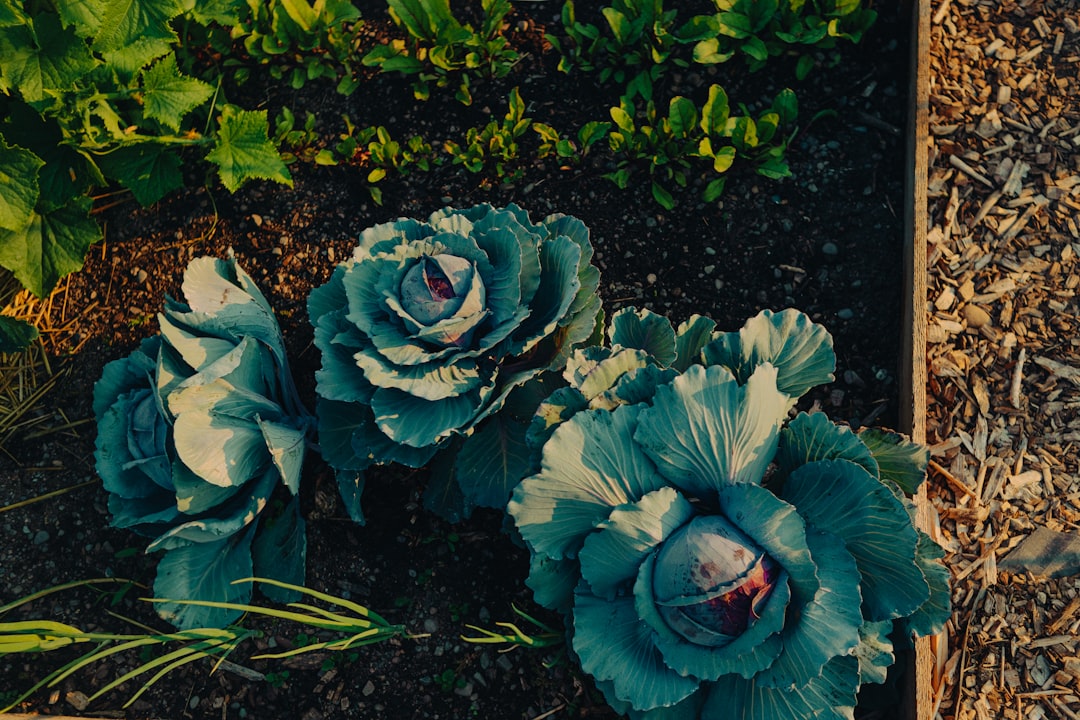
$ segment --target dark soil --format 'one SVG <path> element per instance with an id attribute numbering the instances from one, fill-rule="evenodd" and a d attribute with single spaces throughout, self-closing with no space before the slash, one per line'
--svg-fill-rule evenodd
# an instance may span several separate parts
<path id="1" fill-rule="evenodd" d="M 668 212 L 652 201 L 645 172 L 624 192 L 600 177 L 602 166 L 561 169 L 553 160 L 524 166 L 522 178 L 510 184 L 451 165 L 385 182 L 382 207 L 368 195 L 365 168 L 293 164 L 294 189 L 255 183 L 232 195 L 193 176 L 191 188 L 145 210 L 129 202 L 101 213 L 106 235 L 67 286 L 62 312 L 76 321 L 65 342 L 82 348 L 65 361 L 71 372 L 40 406 L 55 426 L 92 417 L 89 394 L 105 363 L 127 354 L 153 331 L 164 294 L 176 295 L 188 259 L 233 250 L 279 313 L 299 386 L 310 403 L 319 360 L 306 314 L 306 297 L 350 252 L 361 229 L 401 216 L 423 217 L 444 206 L 519 203 L 537 219 L 556 211 L 580 217 L 591 229 L 607 313 L 628 305 L 651 308 L 680 323 L 694 313 L 711 316 L 721 329 L 734 330 L 762 308 L 797 307 L 832 331 L 838 358 L 837 381 L 810 397 L 838 421 L 895 426 L 902 276 L 903 132 L 906 114 L 907 20 L 886 2 L 881 17 L 861 47 L 845 47 L 838 67 L 820 67 L 803 83 L 785 69 L 748 75 L 737 62 L 715 74 L 694 69 L 668 72 L 656 95 L 682 94 L 700 101 L 711 81 L 725 85 L 732 100 L 758 110 L 788 84 L 799 96 L 802 127 L 789 152 L 794 177 L 778 182 L 734 169 L 722 201 L 704 205 L 694 191 L 681 192 L 677 208 Z M 84 708 L 78 700 L 139 663 L 138 656 L 116 656 L 34 696 L 22 709 L 35 712 L 145 718 L 612 718 L 601 697 L 557 650 L 498 653 L 496 647 L 463 643 L 468 624 L 491 628 L 499 621 L 517 621 L 515 606 L 557 624 L 534 605 L 524 585 L 528 555 L 501 533 L 502 517 L 490 510 L 451 526 L 418 507 L 426 475 L 393 468 L 371 471 L 365 495 L 366 527 L 350 523 L 341 507 L 332 473 L 312 454 L 302 494 L 309 535 L 308 586 L 360 602 L 425 637 L 366 647 L 344 657 L 321 653 L 295 661 L 249 660 L 259 647 L 242 648 L 231 660 L 269 676 L 258 683 L 202 662 L 173 672 L 125 711 L 120 707 L 139 686 L 133 682 Z M 348 99 L 319 84 L 296 91 L 254 79 L 229 97 L 241 106 L 314 112 L 324 136 L 341 132 L 341 112 L 359 125 L 385 124 L 397 139 L 417 132 L 433 142 L 463 137 L 465 128 L 504 115 L 508 90 L 518 85 L 531 117 L 570 133 L 589 120 L 606 120 L 619 91 L 590 84 L 590 77 L 560 74 L 541 32 L 558 31 L 556 3 L 519 3 L 511 19 L 511 38 L 527 55 L 507 79 L 473 85 L 474 104 L 466 109 L 443 91 L 424 104 L 414 101 L 407 79 L 373 75 Z M 109 528 L 105 491 L 95 484 L 0 515 L 0 603 L 74 579 L 115 576 L 151 585 L 156 557 L 142 555 L 143 539 Z M 15 438 L 0 456 L 0 506 L 94 479 L 93 426 L 89 423 L 36 438 Z M 46 617 L 89 629 L 131 630 L 113 612 L 165 630 L 134 589 L 112 606 L 110 598 L 84 589 L 52 595 L 3 618 Z M 76 655 L 75 651 L 0 658 L 0 704 Z M 268 641 L 287 648 L 307 629 L 262 623 Z M 375 34 L 388 31 L 378 2 L 363 9 Z M 835 117 L 808 121 L 822 109 L 835 109 Z"/>

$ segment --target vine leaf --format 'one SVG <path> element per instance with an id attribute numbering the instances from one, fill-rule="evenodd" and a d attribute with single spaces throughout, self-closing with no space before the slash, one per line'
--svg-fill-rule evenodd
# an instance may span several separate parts
<path id="1" fill-rule="evenodd" d="M 91 200 L 87 197 L 79 197 L 56 210 L 43 214 L 33 213 L 27 226 L 20 230 L 0 229 L 0 265 L 10 270 L 22 284 L 39 298 L 43 298 L 53 289 L 60 278 L 81 268 L 89 246 L 101 238 L 101 231 L 89 214 Z"/>
<path id="2" fill-rule="evenodd" d="M 170 53 L 145 70 L 142 75 L 142 82 L 144 90 L 144 115 L 157 120 L 178 132 L 181 121 L 185 115 L 208 100 L 213 93 L 213 87 L 198 79 L 182 75 L 178 70 L 175 55 Z"/>
<path id="3" fill-rule="evenodd" d="M 270 180 L 292 187 L 292 179 L 285 164 L 268 136 L 269 128 L 266 111 L 247 111 L 232 105 L 225 105 L 222 112 L 217 140 L 214 148 L 207 156 L 207 160 L 217 165 L 222 182 L 230 192 L 234 192 L 250 179 L 263 179 Z"/>

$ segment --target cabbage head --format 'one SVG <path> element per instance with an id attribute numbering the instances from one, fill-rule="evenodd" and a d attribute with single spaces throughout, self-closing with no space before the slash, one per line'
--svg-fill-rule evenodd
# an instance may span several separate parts
<path id="1" fill-rule="evenodd" d="M 533 556 L 528 583 L 540 604 L 566 613 L 572 650 L 615 709 L 637 719 L 739 718 L 745 720 L 852 719 L 859 685 L 882 681 L 894 657 L 889 635 L 895 624 L 905 633 L 937 633 L 949 615 L 948 576 L 939 546 L 913 525 L 914 506 L 908 498 L 924 477 L 928 451 L 896 434 L 870 428 L 856 433 L 819 413 L 788 416 L 798 396 L 832 372 L 831 343 L 822 343 L 821 330 L 795 311 L 759 315 L 738 333 L 720 333 L 700 342 L 701 358 L 672 377 L 635 384 L 634 373 L 614 373 L 610 407 L 581 407 L 560 422 L 543 447 L 541 469 L 515 487 L 508 509 Z"/>
<path id="2" fill-rule="evenodd" d="M 245 602 L 250 598 L 251 584 L 230 585 L 235 580 L 256 575 L 303 585 L 306 542 L 297 497 L 306 444 L 315 424 L 297 397 L 288 368 L 282 336 L 269 304 L 250 278 L 231 257 L 226 262 L 213 258 L 195 258 L 186 270 L 182 287 L 189 304 L 167 298 L 159 320 L 160 334 L 146 339 L 131 356 L 108 363 L 94 389 L 93 403 L 97 422 L 96 467 L 107 493 L 112 524 L 152 538 L 147 551 L 164 550 L 153 591 L 161 599 Z M 170 603 L 157 605 L 159 613 L 179 627 L 223 626 L 236 615 L 230 611 Z M 286 596 L 268 584 L 262 589 L 277 600 Z M 283 485 L 282 502 L 270 504 L 272 494 Z"/>
<path id="3" fill-rule="evenodd" d="M 337 267 L 328 283 L 311 293 L 308 312 L 315 329 L 315 342 L 322 353 L 322 367 L 317 373 L 319 441 L 323 457 L 334 467 L 351 517 L 363 523 L 359 500 L 363 485 L 362 472 L 373 464 L 399 463 L 412 467 L 431 466 L 434 478 L 424 503 L 431 509 L 453 519 L 477 505 L 504 507 L 511 490 L 524 473 L 512 469 L 528 456 L 524 438 L 528 422 L 545 391 L 538 389 L 542 374 L 562 368 L 573 347 L 592 336 L 601 307 L 596 291 L 599 280 L 586 225 L 571 216 L 553 215 L 536 224 L 522 208 L 479 205 L 466 210 L 443 209 L 424 221 L 406 218 L 365 229 L 351 259 Z"/>

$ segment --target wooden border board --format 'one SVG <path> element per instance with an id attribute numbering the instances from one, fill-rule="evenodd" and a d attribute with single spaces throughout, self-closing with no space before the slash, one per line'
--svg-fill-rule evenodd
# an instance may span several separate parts
<path id="1" fill-rule="evenodd" d="M 906 164 L 906 191 L 904 214 L 904 244 L 903 335 L 901 342 L 900 428 L 916 442 L 926 443 L 926 345 L 927 251 L 928 173 L 929 57 L 931 26 L 931 0 L 908 0 L 911 21 Z M 913 652 L 909 657 L 901 716 L 907 720 L 930 720 L 933 706 L 933 668 L 935 664 L 933 638 L 917 638 Z M 918 525 L 926 532 L 931 532 L 931 514 L 924 485 L 915 498 Z"/>

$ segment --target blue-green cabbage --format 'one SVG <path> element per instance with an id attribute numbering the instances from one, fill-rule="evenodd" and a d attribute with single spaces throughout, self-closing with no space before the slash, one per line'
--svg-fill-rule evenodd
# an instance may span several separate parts
<path id="1" fill-rule="evenodd" d="M 364 522 L 360 502 L 364 470 L 374 464 L 398 463 L 412 467 L 430 466 L 434 477 L 424 503 L 448 517 L 458 517 L 477 505 L 503 508 L 515 483 L 524 475 L 510 470 L 525 454 L 524 435 L 534 410 L 546 392 L 537 389 L 544 373 L 562 368 L 573 347 L 592 337 L 601 306 L 596 292 L 600 272 L 590 263 L 593 252 L 587 227 L 573 216 L 553 215 L 535 224 L 521 207 L 480 205 L 464 210 L 445 208 L 424 221 L 406 218 L 365 229 L 351 259 L 336 268 L 329 282 L 311 293 L 308 308 L 323 362 L 317 376 L 319 443 L 323 456 L 334 468 L 351 518 Z"/>
<path id="2" fill-rule="evenodd" d="M 540 604 L 566 613 L 572 650 L 615 709 L 634 718 L 673 720 L 728 717 L 750 720 L 852 719 L 858 687 L 866 682 L 882 682 L 894 656 L 890 634 L 896 624 L 904 633 L 937 633 L 949 616 L 948 576 L 939 547 L 914 525 L 914 506 L 908 498 L 924 477 L 928 451 L 894 433 L 869 428 L 857 433 L 817 413 L 789 416 L 799 396 L 830 377 L 835 363 L 829 334 L 802 314 L 789 310 L 758 315 L 738 333 L 665 331 L 647 312 L 622 317 L 621 340 L 640 347 L 628 357 L 624 346 L 614 348 L 569 385 L 580 398 L 539 410 L 539 427 L 554 426 L 543 446 L 540 470 L 517 485 L 507 508 L 533 557 L 528 583 Z M 674 334 L 694 349 L 680 365 Z"/>
<path id="3" fill-rule="evenodd" d="M 154 587 L 158 598 L 243 602 L 250 598 L 251 584 L 230 585 L 232 581 L 255 575 L 303 585 L 306 541 L 297 498 L 307 443 L 314 429 L 313 419 L 299 400 L 288 367 L 283 339 L 273 311 L 251 278 L 230 258 L 225 261 L 207 257 L 194 259 L 186 270 L 182 287 L 187 304 L 168 298 L 159 316 L 160 334 L 147 338 L 130 356 L 109 363 L 94 388 L 93 403 L 97 423 L 96 468 L 107 492 L 112 524 L 152 538 L 147 551 L 163 550 Z M 170 603 L 158 604 L 159 613 L 179 627 L 223 626 L 236 615 L 231 611 Z M 277 600 L 287 595 L 266 584 L 262 589 Z M 280 503 L 270 499 L 278 487 L 284 487 Z"/>

